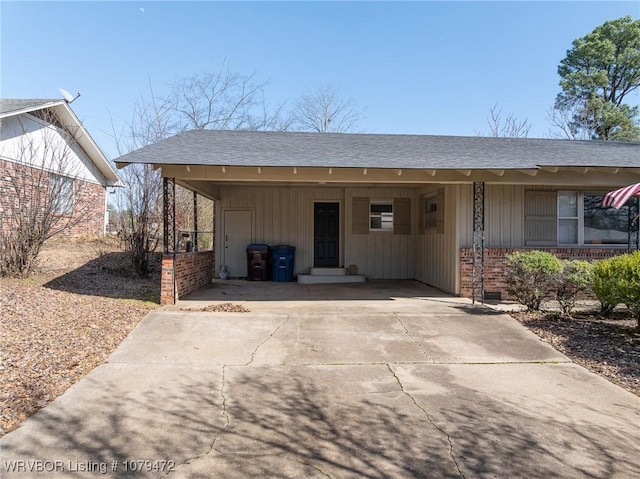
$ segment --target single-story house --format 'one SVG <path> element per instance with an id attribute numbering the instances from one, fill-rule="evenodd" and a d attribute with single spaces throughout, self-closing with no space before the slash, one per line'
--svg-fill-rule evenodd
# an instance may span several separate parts
<path id="1" fill-rule="evenodd" d="M 225 265 L 231 277 L 247 276 L 246 246 L 251 243 L 295 246 L 294 274 L 303 279 L 310 273 L 328 274 L 326 268 L 345 268 L 368 279 L 415 279 L 452 294 L 480 298 L 505 294 L 502 273 L 506 253 L 529 248 L 545 249 L 563 258 L 601 259 L 638 247 L 637 223 L 630 224 L 638 209 L 637 201 L 619 210 L 600 207 L 602 195 L 613 189 L 640 181 L 640 143 L 541 139 L 365 134 L 337 134 L 231 131 L 188 131 L 116 159 L 118 168 L 133 163 L 153 164 L 165 178 L 165 267 L 163 271 L 162 302 L 168 303 L 206 283 Z M 213 252 L 180 253 L 175 247 L 175 227 L 171 226 L 172 191 L 176 183 L 215 201 L 215 239 Z"/>
<path id="2" fill-rule="evenodd" d="M 49 99 L 0 99 L 0 232 L 15 226 L 16 215 L 27 208 L 43 211 L 52 208 L 62 235 L 81 237 L 95 237 L 104 235 L 107 222 L 107 187 L 122 186 L 116 171 L 65 100 Z"/>

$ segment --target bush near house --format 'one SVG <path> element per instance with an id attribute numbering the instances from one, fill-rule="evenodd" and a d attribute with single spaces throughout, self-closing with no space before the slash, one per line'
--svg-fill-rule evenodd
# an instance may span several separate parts
<path id="1" fill-rule="evenodd" d="M 618 304 L 626 305 L 632 317 L 638 321 L 638 326 L 640 330 L 640 250 L 632 253 L 623 255 L 598 262 L 594 268 L 594 291 L 601 304 L 601 312 L 605 315 L 609 315 Z"/>
<path id="2" fill-rule="evenodd" d="M 521 304 L 527 307 L 528 311 L 539 311 L 542 300 L 550 293 L 554 293 L 563 314 L 568 316 L 572 314 L 577 298 L 582 294 L 593 292 L 600 302 L 600 314 L 608 318 L 618 304 L 625 304 L 632 318 L 636 320 L 640 331 L 640 251 L 622 255 L 592 263 L 580 260 L 560 260 L 550 253 L 535 250 L 526 252 L 518 252 L 507 255 L 506 278 L 509 293 Z"/>
<path id="3" fill-rule="evenodd" d="M 560 260 L 548 252 L 534 250 L 526 252 L 519 251 L 507 255 L 506 276 L 507 290 L 518 302 L 526 306 L 529 311 L 538 311 L 544 298 L 553 288 L 553 280 L 562 269 Z"/>
<path id="4" fill-rule="evenodd" d="M 583 260 L 565 260 L 561 262 L 562 268 L 553 278 L 552 285 L 556 295 L 556 299 L 560 305 L 562 313 L 567 316 L 571 316 L 577 299 L 580 295 L 588 292 L 592 289 L 593 283 L 593 264 Z"/>
<path id="5" fill-rule="evenodd" d="M 610 317 L 617 305 L 621 302 L 617 284 L 618 282 L 617 277 L 619 270 L 616 264 L 620 257 L 615 257 L 596 262 L 593 269 L 593 291 L 600 303 L 600 314 L 605 317 Z"/>

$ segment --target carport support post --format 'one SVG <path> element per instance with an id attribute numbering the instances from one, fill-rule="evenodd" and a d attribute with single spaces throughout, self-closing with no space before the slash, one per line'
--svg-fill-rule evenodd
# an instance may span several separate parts
<path id="1" fill-rule="evenodd" d="M 485 216 L 484 212 L 485 196 L 485 186 L 484 182 L 473 182 L 473 234 L 472 277 L 472 299 L 473 305 L 478 300 L 484 303 L 484 236 Z"/>
<path id="2" fill-rule="evenodd" d="M 198 217 L 197 198 L 197 194 L 194 190 L 193 195 L 193 208 L 194 222 L 193 247 L 193 251 L 198 252 Z"/>
<path id="3" fill-rule="evenodd" d="M 176 235 L 175 212 L 175 179 L 163 177 L 163 247 L 164 253 L 161 284 L 161 304 L 175 304 L 176 298 Z M 171 260 L 171 266 L 165 268 L 165 260 Z"/>

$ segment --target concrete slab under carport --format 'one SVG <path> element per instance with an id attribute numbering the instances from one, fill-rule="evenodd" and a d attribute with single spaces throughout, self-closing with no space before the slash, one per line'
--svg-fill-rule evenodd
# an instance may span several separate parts
<path id="1" fill-rule="evenodd" d="M 215 280 L 209 285 L 177 301 L 175 305 L 167 306 L 169 310 L 194 309 L 205 307 L 213 304 L 232 303 L 247 306 L 252 312 L 297 313 L 323 313 L 338 314 L 351 312 L 362 313 L 373 313 L 383 311 L 410 311 L 451 312 L 451 307 L 468 309 L 473 307 L 468 299 L 453 296 L 415 280 L 370 280 L 365 283 L 345 284 L 302 284 L 294 282 L 251 281 L 241 280 Z M 422 302 L 428 301 L 428 305 Z"/>
<path id="2" fill-rule="evenodd" d="M 400 285 L 396 291 L 388 284 L 309 306 L 309 296 L 292 300 L 259 300 L 243 302 L 253 308 L 251 313 L 207 313 L 163 309 L 149 314 L 108 360 L 18 429 L 0 438 L 2 477 L 70 477 L 69 465 L 91 461 L 108 465 L 104 477 L 164 477 L 160 471 L 123 472 L 123 460 L 172 461 L 171 477 L 207 478 L 268 477 L 560 477 L 640 477 L 640 399 L 574 364 L 509 317 L 456 298 L 433 296 L 420 284 Z M 67 470 L 42 474 L 6 472 L 6 463 L 17 460 L 62 461 Z M 92 471 L 73 471 L 73 477 L 97 477 Z M 212 304 L 188 301 L 185 306 Z"/>

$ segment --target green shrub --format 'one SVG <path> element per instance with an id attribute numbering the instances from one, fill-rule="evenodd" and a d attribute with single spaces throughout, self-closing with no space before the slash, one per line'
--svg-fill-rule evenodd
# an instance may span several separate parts
<path id="1" fill-rule="evenodd" d="M 556 293 L 556 298 L 560 305 L 562 313 L 568 316 L 571 316 L 578 295 L 582 294 L 588 291 L 592 288 L 593 280 L 593 265 L 587 261 L 579 260 L 561 261 L 562 268 L 555 276 L 553 282 L 553 286 Z"/>
<path id="2" fill-rule="evenodd" d="M 543 299 L 552 289 L 553 280 L 562 268 L 560 261 L 552 254 L 545 252 L 535 250 L 526 252 L 518 252 L 507 254 L 506 273 L 507 290 L 518 302 L 524 305 L 531 311 L 536 311 L 540 309 L 540 305 Z"/>
<path id="3" fill-rule="evenodd" d="M 594 265 L 594 283 L 593 290 L 601 304 L 601 313 L 607 317 L 619 303 L 625 304 L 634 319 L 638 320 L 638 326 L 640 330 L 640 251 L 636 251 L 630 254 L 625 254 L 600 261 Z"/>
<path id="4" fill-rule="evenodd" d="M 620 301 L 626 305 L 633 318 L 638 321 L 638 329 L 640 329 L 640 251 L 636 251 L 632 253 L 618 256 L 614 264 L 617 271 L 617 284 Z"/>
<path id="5" fill-rule="evenodd" d="M 600 312 L 604 317 L 609 317 L 617 305 L 622 302 L 618 285 L 618 280 L 619 268 L 617 264 L 619 261 L 619 257 L 608 258 L 594 263 L 593 268 L 593 291 L 600 303 Z"/>

